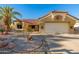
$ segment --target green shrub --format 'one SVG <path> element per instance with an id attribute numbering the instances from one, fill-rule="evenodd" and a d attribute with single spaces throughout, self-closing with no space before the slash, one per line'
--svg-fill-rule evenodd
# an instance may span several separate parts
<path id="1" fill-rule="evenodd" d="M 0 29 L 0 32 L 4 32 L 4 30 L 2 29 Z"/>
<path id="2" fill-rule="evenodd" d="M 33 30 L 30 28 L 28 28 L 28 32 L 32 32 Z"/>

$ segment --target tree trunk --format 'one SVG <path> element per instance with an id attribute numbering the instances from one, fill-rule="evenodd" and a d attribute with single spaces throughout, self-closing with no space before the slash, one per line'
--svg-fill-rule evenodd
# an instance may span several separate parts
<path id="1" fill-rule="evenodd" d="M 4 19 L 5 29 L 5 34 L 9 34 L 8 33 L 10 30 L 9 20 L 10 19 L 5 17 Z"/>
<path id="2" fill-rule="evenodd" d="M 10 30 L 10 28 L 8 24 L 5 24 L 5 33 L 3 34 L 8 34 L 8 33 Z"/>

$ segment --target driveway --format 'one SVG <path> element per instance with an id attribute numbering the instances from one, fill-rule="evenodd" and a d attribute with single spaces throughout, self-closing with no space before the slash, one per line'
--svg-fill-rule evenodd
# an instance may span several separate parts
<path id="1" fill-rule="evenodd" d="M 74 52 L 79 52 L 79 34 L 62 34 L 57 36 L 62 37 L 63 40 L 64 38 L 64 41 L 59 41 L 58 43 L 62 45 L 63 45 L 62 48 L 69 49 L 73 51 Z"/>
<path id="2" fill-rule="evenodd" d="M 65 53 L 66 52 L 66 53 L 79 53 L 79 34 L 41 35 L 41 37 L 44 37 L 44 39 L 47 41 L 51 52 L 60 52 L 61 54 L 63 52 Z M 38 39 L 41 39 L 38 37 Z M 40 35 L 39 36 L 40 36 Z M 36 36 L 37 37 L 37 36 Z"/>

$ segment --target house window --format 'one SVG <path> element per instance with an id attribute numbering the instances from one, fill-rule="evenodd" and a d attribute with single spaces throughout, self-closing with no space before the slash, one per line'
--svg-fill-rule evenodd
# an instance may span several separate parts
<path id="1" fill-rule="evenodd" d="M 35 29 L 35 27 L 36 26 L 32 25 L 32 29 Z"/>
<path id="2" fill-rule="evenodd" d="M 62 16 L 61 15 L 57 15 L 53 18 L 56 20 L 58 20 L 62 19 Z"/>
<path id="3" fill-rule="evenodd" d="M 39 31 L 39 25 L 36 25 L 35 27 L 35 31 Z"/>
<path id="4" fill-rule="evenodd" d="M 22 25 L 21 24 L 17 24 L 17 28 L 20 29 L 22 29 Z"/>

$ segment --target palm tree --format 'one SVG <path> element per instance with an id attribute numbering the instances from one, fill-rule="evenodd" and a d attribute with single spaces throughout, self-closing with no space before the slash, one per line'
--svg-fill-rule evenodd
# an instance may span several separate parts
<path id="1" fill-rule="evenodd" d="M 14 11 L 14 8 L 8 7 L 10 6 L 6 6 L 4 7 L 0 7 L 0 20 L 3 20 L 5 26 L 5 30 L 6 32 L 10 31 L 10 26 L 13 19 L 17 19 L 16 15 L 17 16 L 21 16 L 22 15 L 18 12 Z"/>

